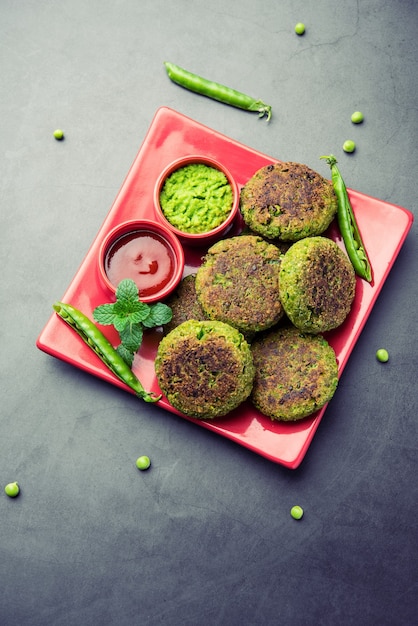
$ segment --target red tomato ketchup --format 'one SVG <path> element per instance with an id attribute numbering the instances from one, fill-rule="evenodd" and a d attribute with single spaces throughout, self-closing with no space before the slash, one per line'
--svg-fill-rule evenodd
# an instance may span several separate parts
<path id="1" fill-rule="evenodd" d="M 131 279 L 137 284 L 140 296 L 150 296 L 160 291 L 169 283 L 172 278 L 175 266 L 174 252 L 169 243 L 153 231 L 133 231 L 121 236 L 111 245 L 106 254 L 104 264 L 107 277 L 113 285 L 118 285 L 122 279 Z"/>

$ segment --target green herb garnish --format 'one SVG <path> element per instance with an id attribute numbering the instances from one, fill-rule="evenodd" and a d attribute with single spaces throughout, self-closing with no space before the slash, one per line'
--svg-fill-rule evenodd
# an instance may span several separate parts
<path id="1" fill-rule="evenodd" d="M 119 334 L 121 344 L 117 347 L 117 351 L 127 364 L 131 366 L 133 362 L 135 352 L 140 348 L 142 342 L 144 329 L 160 326 L 169 322 L 172 318 L 172 312 L 170 307 L 160 302 L 153 304 L 148 304 L 140 301 L 138 289 L 134 281 L 130 279 L 124 279 L 119 284 L 116 291 L 116 302 L 97 306 L 92 313 L 95 321 L 102 325 L 113 325 Z"/>

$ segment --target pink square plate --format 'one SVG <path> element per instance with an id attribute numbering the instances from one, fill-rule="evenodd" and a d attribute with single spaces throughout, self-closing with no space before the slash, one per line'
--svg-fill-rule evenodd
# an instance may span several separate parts
<path id="1" fill-rule="evenodd" d="M 277 160 L 239 143 L 169 108 L 161 107 L 156 113 L 143 143 L 107 216 L 76 274 L 61 300 L 70 303 L 91 318 L 93 309 L 100 304 L 111 301 L 112 297 L 99 278 L 97 261 L 100 244 L 109 231 L 123 221 L 139 218 L 157 219 L 153 204 L 153 189 L 160 173 L 173 160 L 186 155 L 200 155 L 212 157 L 225 164 L 241 188 L 258 169 Z M 327 335 L 327 339 L 335 350 L 341 374 L 408 233 L 413 221 L 413 215 L 406 209 L 387 203 L 352 190 L 347 190 L 373 267 L 373 280 L 370 284 L 358 278 L 355 300 L 351 312 L 342 326 Z M 274 422 L 257 411 L 248 401 L 224 418 L 211 421 L 196 420 L 179 414 L 164 397 L 157 403 L 160 407 L 227 438 L 273 461 L 292 469 L 298 467 L 304 457 L 325 412 L 326 406 L 308 418 L 292 423 Z M 86 345 L 54 312 L 37 339 L 37 347 L 47 353 L 126 390 L 131 391 L 106 368 L 102 362 Z M 161 329 L 147 332 L 132 368 L 146 389 L 159 392 L 154 370 L 154 361 L 161 334 Z M 186 265 L 184 275 L 195 272 L 206 250 L 185 248 Z M 109 327 L 103 327 L 103 332 L 115 346 L 119 342 L 116 332 Z M 333 224 L 326 234 L 342 246 L 341 238 L 337 227 Z M 232 234 L 239 234 L 241 225 L 238 221 Z"/>

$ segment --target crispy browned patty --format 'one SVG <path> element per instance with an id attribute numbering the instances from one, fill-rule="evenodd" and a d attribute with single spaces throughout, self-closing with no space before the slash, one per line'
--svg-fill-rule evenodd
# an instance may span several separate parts
<path id="1" fill-rule="evenodd" d="M 201 419 L 211 419 L 225 415 L 241 404 L 251 393 L 254 375 L 254 367 L 250 347 L 240 332 L 227 324 L 217 321 L 205 321 L 189 320 L 178 326 L 162 339 L 159 345 L 155 362 L 155 369 L 159 386 L 172 406 L 186 415 Z"/>
<path id="2" fill-rule="evenodd" d="M 281 266 L 279 288 L 281 302 L 289 319 L 299 329 L 307 332 L 318 333 L 331 330 L 341 325 L 350 311 L 355 294 L 356 281 L 353 267 L 347 256 L 336 243 L 327 238 L 318 236 L 304 239 L 292 245 L 283 257 Z"/>
<path id="3" fill-rule="evenodd" d="M 294 327 L 286 327 L 270 331 L 262 337 L 256 339 L 251 346 L 256 372 L 251 398 L 254 405 L 264 414 L 276 420 L 288 421 L 301 419 L 311 414 L 326 404 L 333 396 L 338 383 L 338 369 L 334 351 L 322 336 L 303 333 Z"/>
<path id="4" fill-rule="evenodd" d="M 245 223 L 255 232 L 269 239 L 280 239 L 284 241 L 296 241 L 308 236 L 321 235 L 329 226 L 337 211 L 337 199 L 331 182 L 307 166 L 299 163 L 285 162 L 265 166 L 256 172 L 241 190 L 240 203 L 240 209 Z"/>
<path id="5" fill-rule="evenodd" d="M 209 249 L 196 275 L 196 291 L 198 299 L 207 317 L 228 323 L 245 333 L 257 332 L 272 326 L 280 320 L 283 315 L 283 309 L 279 297 L 279 277 L 281 258 L 281 253 L 278 247 L 265 241 L 261 237 L 250 235 L 243 235 L 219 241 Z"/>
<path id="6" fill-rule="evenodd" d="M 172 320 L 164 326 L 165 333 L 169 332 L 185 321 L 193 319 L 198 320 L 205 320 L 206 316 L 197 298 L 195 287 L 195 274 L 190 274 L 182 279 L 177 289 L 165 302 L 172 309 Z"/>

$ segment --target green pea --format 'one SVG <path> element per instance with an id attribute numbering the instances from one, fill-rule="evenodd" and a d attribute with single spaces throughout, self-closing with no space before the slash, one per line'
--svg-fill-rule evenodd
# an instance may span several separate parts
<path id="1" fill-rule="evenodd" d="M 13 482 L 6 485 L 4 490 L 7 495 L 12 498 L 16 497 L 19 494 L 20 490 L 19 486 L 17 482 Z"/>
<path id="2" fill-rule="evenodd" d="M 300 520 L 303 516 L 304 512 L 301 506 L 296 505 L 292 507 L 290 513 L 293 518 L 297 520 Z"/>
<path id="3" fill-rule="evenodd" d="M 305 32 L 305 25 L 302 23 L 300 22 L 295 25 L 295 33 L 299 35 L 303 35 Z"/>
<path id="4" fill-rule="evenodd" d="M 359 124 L 363 122 L 364 120 L 364 116 L 360 111 L 356 111 L 351 115 L 351 119 L 352 123 L 357 124 Z"/>
<path id="5" fill-rule="evenodd" d="M 377 350 L 376 355 L 377 360 L 383 363 L 387 362 L 389 359 L 389 354 L 387 350 L 382 348 Z"/>
<path id="6" fill-rule="evenodd" d="M 136 466 L 140 471 L 146 470 L 150 467 L 151 463 L 151 462 L 148 456 L 143 455 L 143 456 L 138 457 L 136 461 Z"/>
<path id="7" fill-rule="evenodd" d="M 348 153 L 351 153 L 355 151 L 356 147 L 356 145 L 354 141 L 350 140 L 346 140 L 343 145 L 343 150 Z"/>
<path id="8" fill-rule="evenodd" d="M 62 140 L 64 138 L 64 134 L 63 130 L 59 129 L 56 129 L 53 134 L 56 139 L 58 140 Z"/>

